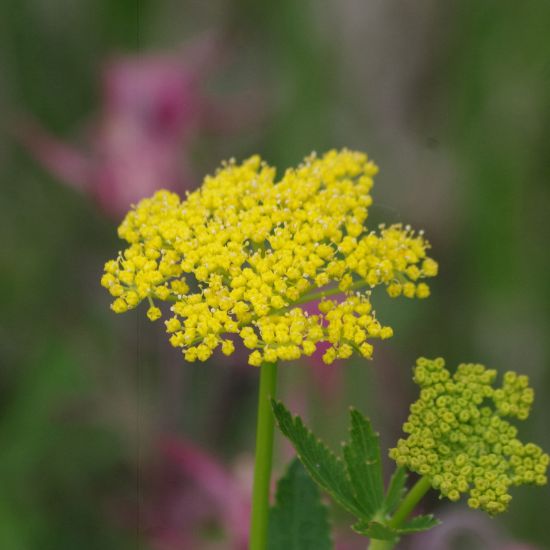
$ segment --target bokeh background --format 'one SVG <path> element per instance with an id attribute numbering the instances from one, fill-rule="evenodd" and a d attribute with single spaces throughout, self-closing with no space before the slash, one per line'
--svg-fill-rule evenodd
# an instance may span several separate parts
<path id="1" fill-rule="evenodd" d="M 395 338 L 377 347 L 374 361 L 327 367 L 311 364 L 283 365 L 279 395 L 334 444 L 344 437 L 348 404 L 372 416 L 387 448 L 394 442 L 415 392 L 409 376 L 416 356 L 445 356 L 449 364 L 473 360 L 501 370 L 516 369 L 529 374 L 538 396 L 523 435 L 550 449 L 549 411 L 550 393 L 550 256 L 548 252 L 550 198 L 550 4 L 545 2 L 345 0 L 257 2 L 250 0 L 175 1 L 171 0 L 6 0 L 0 3 L 0 235 L 0 548 L 8 550 L 236 549 L 245 547 L 258 373 L 238 355 L 199 366 L 185 364 L 140 310 L 118 317 L 109 312 L 109 298 L 98 284 L 103 265 L 120 248 L 115 229 L 129 203 L 160 188 L 192 189 L 225 158 L 259 154 L 282 170 L 310 152 L 345 146 L 367 151 L 381 167 L 374 191 L 373 223 L 401 221 L 425 230 L 442 269 L 427 302 L 374 299 L 381 319 L 395 328 Z M 434 498 L 426 506 L 446 519 L 445 527 L 401 544 L 403 549 L 550 549 L 547 519 L 550 501 L 549 488 L 516 489 L 509 514 L 495 520 Z M 363 548 L 365 543 L 349 533 L 347 517 L 333 509 L 338 550 Z M 291 451 L 279 438 L 274 469 L 280 474 Z"/>

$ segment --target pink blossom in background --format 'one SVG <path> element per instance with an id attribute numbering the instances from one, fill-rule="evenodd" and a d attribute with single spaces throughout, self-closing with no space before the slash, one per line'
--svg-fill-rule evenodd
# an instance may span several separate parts
<path id="1" fill-rule="evenodd" d="M 65 143 L 51 135 L 30 119 L 25 122 L 16 130 L 22 141 L 40 163 L 52 174 L 66 184 L 92 197 L 107 214 L 118 219 L 128 210 L 129 206 L 160 188 L 168 188 L 182 193 L 196 184 L 192 173 L 190 147 L 194 139 L 204 129 L 235 131 L 227 108 L 219 108 L 206 94 L 204 84 L 222 61 L 221 45 L 210 38 L 198 40 L 179 54 L 138 55 L 114 57 L 105 64 L 100 76 L 100 110 L 87 137 L 84 150 Z M 239 114 L 240 125 L 246 124 L 247 112 Z"/>
<path id="2" fill-rule="evenodd" d="M 180 550 L 184 548 L 243 550 L 247 549 L 250 508 L 249 484 L 243 481 L 239 475 L 220 463 L 210 454 L 187 441 L 170 437 L 159 443 L 160 460 L 146 486 L 140 514 L 140 530 L 155 550 Z M 209 538 L 205 532 L 214 527 L 222 530 L 221 536 Z"/>
<path id="3" fill-rule="evenodd" d="M 451 511 L 447 510 L 434 514 L 443 522 L 439 526 L 425 533 L 419 534 L 411 538 L 410 550 L 451 550 L 456 547 L 455 541 L 470 537 L 477 542 L 473 548 L 479 548 L 485 550 L 539 550 L 535 546 L 513 541 L 507 541 L 510 537 L 502 532 L 502 526 L 484 514 L 475 511 L 465 510 Z"/>

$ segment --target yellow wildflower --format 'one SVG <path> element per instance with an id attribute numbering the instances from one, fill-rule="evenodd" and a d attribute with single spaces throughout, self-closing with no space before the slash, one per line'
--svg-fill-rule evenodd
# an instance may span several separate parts
<path id="1" fill-rule="evenodd" d="M 427 285 L 419 280 L 436 275 L 437 263 L 425 254 L 429 246 L 422 236 L 399 224 L 370 231 L 365 225 L 372 199 L 369 193 L 378 169 L 363 153 L 333 150 L 321 157 L 311 156 L 295 169 L 288 169 L 280 181 L 275 181 L 275 170 L 254 156 L 240 164 L 230 160 L 213 176 L 207 176 L 202 186 L 183 200 L 169 191 L 159 191 L 152 197 L 143 200 L 128 213 L 118 230 L 119 236 L 130 244 L 116 259 L 107 262 L 101 283 L 116 298 L 111 308 L 117 313 L 136 307 L 144 298 L 150 302 L 148 317 L 154 321 L 163 315 L 154 301 L 171 302 L 172 316 L 165 321 L 172 345 L 181 348 L 187 361 L 206 360 L 218 346 L 227 355 L 234 351 L 233 341 L 222 338 L 229 333 L 238 336 L 251 351 L 249 362 L 256 366 L 265 361 L 289 360 L 313 353 L 319 342 L 327 341 L 331 344 L 324 356 L 326 363 L 348 357 L 355 351 L 368 358 L 373 354 L 370 339 L 391 337 L 391 327 L 382 327 L 376 319 L 370 303 L 370 288 L 385 285 L 390 296 L 425 297 L 430 293 Z M 300 306 L 321 297 L 318 313 L 309 315 Z M 333 294 L 344 294 L 344 300 L 339 303 L 324 299 Z"/>

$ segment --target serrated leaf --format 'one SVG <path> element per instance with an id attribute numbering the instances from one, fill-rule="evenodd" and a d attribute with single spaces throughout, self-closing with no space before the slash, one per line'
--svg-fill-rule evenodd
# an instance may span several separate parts
<path id="1" fill-rule="evenodd" d="M 363 516 L 357 503 L 343 462 L 320 440 L 305 426 L 299 416 L 293 417 L 283 404 L 272 400 L 272 407 L 279 427 L 282 432 L 292 443 L 302 463 L 315 482 L 331 495 L 334 500 L 351 513 L 359 517 Z"/>
<path id="2" fill-rule="evenodd" d="M 422 515 L 416 516 L 410 520 L 406 522 L 400 527 L 396 530 L 401 534 L 405 534 L 423 531 L 426 531 L 442 523 L 432 515 Z"/>
<path id="3" fill-rule="evenodd" d="M 380 510 L 384 497 L 384 487 L 382 473 L 379 438 L 372 428 L 370 421 L 355 409 L 350 409 L 350 442 L 342 447 L 347 470 L 358 503 L 365 519 L 370 519 Z"/>
<path id="4" fill-rule="evenodd" d="M 408 476 L 404 467 L 398 467 L 394 472 L 390 480 L 387 492 L 382 505 L 383 515 L 392 514 L 395 510 L 405 494 L 405 484 Z"/>
<path id="5" fill-rule="evenodd" d="M 375 521 L 361 520 L 352 526 L 353 530 L 362 535 L 368 536 L 369 538 L 373 539 L 389 541 L 393 541 L 398 538 L 398 534 L 396 530 L 379 522 Z"/>
<path id="6" fill-rule="evenodd" d="M 332 550 L 333 546 L 330 535 L 327 509 L 320 499 L 320 495 L 317 485 L 310 479 L 301 463 L 296 458 L 290 465 L 285 476 L 278 481 L 276 496 L 276 504 L 271 509 L 269 519 L 269 527 L 268 550 Z"/>

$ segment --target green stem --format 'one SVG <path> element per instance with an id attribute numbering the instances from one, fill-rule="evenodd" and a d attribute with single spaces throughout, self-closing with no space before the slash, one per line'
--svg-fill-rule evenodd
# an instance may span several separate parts
<path id="1" fill-rule="evenodd" d="M 368 550 L 390 550 L 394 548 L 394 542 L 390 541 L 375 539 L 371 539 L 370 544 L 369 542 Z"/>
<path id="2" fill-rule="evenodd" d="M 421 477 L 411 489 L 403 500 L 393 516 L 389 522 L 389 527 L 398 528 L 412 512 L 418 503 L 431 487 L 431 481 L 426 477 Z"/>
<path id="3" fill-rule="evenodd" d="M 407 494 L 393 516 L 388 522 L 388 526 L 395 528 L 401 527 L 401 525 L 412 512 L 418 503 L 431 487 L 430 480 L 426 477 L 421 477 Z M 369 550 L 390 550 L 394 548 L 395 543 L 391 541 L 387 541 L 372 539 L 369 546 Z"/>
<path id="4" fill-rule="evenodd" d="M 292 303 L 292 307 L 310 302 L 327 297 L 339 294 L 343 294 L 345 292 L 337 287 L 333 287 L 328 289 L 319 291 L 301 296 L 298 300 Z M 368 285 L 366 282 L 361 280 L 356 282 L 351 285 L 348 291 L 360 289 Z"/>
<path id="5" fill-rule="evenodd" d="M 253 487 L 251 525 L 249 550 L 265 550 L 267 545 L 269 502 L 273 444 L 274 420 L 270 399 L 275 397 L 277 376 L 277 365 L 272 363 L 264 363 L 260 368 L 260 380 L 258 404 L 255 463 Z"/>

